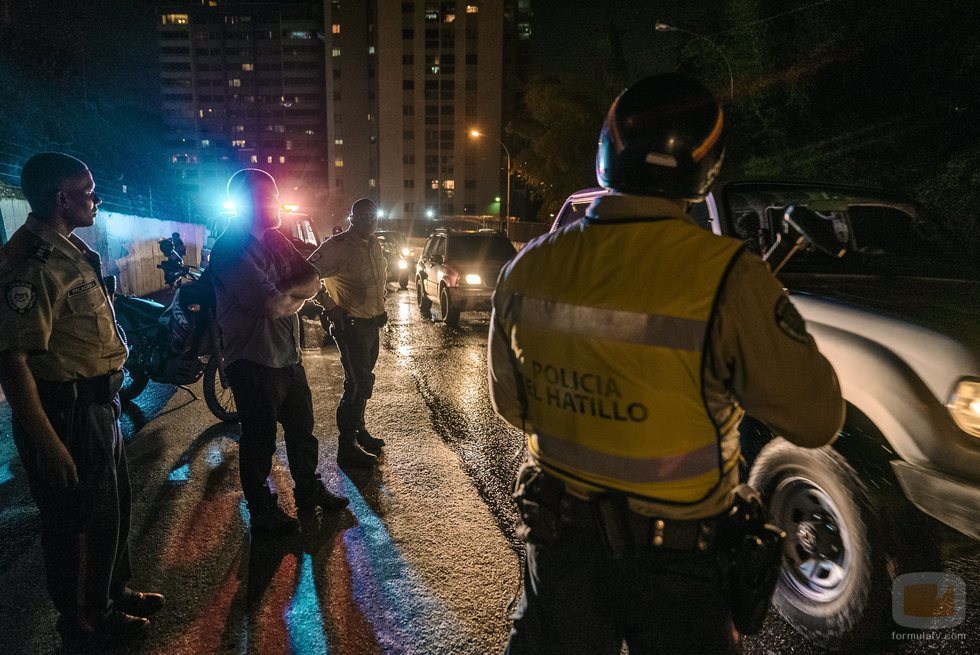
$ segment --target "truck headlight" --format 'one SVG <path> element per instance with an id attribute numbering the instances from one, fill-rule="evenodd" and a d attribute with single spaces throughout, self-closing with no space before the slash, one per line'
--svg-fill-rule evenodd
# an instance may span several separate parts
<path id="1" fill-rule="evenodd" d="M 408 263 L 405 259 L 400 259 L 398 262 L 398 268 L 401 269 L 407 269 L 408 267 Z"/>
<path id="2" fill-rule="evenodd" d="M 478 285 L 482 284 L 482 279 L 480 275 L 476 274 L 467 274 L 465 277 L 466 284 L 473 285 Z"/>
<path id="3" fill-rule="evenodd" d="M 963 379 L 958 384 L 954 392 L 947 403 L 947 408 L 954 421 L 962 430 L 975 437 L 980 437 L 980 380 L 974 379 Z"/>

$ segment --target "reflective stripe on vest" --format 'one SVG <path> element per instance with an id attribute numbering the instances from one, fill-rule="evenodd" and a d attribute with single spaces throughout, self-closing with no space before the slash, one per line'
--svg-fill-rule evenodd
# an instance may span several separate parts
<path id="1" fill-rule="evenodd" d="M 705 344 L 719 287 L 741 244 L 676 219 L 624 225 L 584 224 L 576 229 L 563 230 L 526 247 L 503 275 L 495 299 L 523 379 L 530 433 L 528 451 L 548 469 L 571 480 L 619 490 L 668 503 L 696 503 L 712 494 L 723 477 L 719 430 L 704 404 L 702 370 Z"/>

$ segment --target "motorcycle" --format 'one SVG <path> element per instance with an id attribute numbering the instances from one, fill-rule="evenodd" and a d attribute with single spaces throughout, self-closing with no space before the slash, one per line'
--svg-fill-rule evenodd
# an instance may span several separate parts
<path id="1" fill-rule="evenodd" d="M 175 284 L 176 292 L 169 306 L 145 298 L 114 294 L 114 303 L 119 331 L 130 351 L 124 370 L 124 382 L 119 394 L 124 403 L 130 402 L 142 393 L 150 380 L 178 386 L 197 396 L 185 386 L 203 378 L 204 400 L 209 410 L 223 422 L 237 422 L 238 415 L 230 385 L 223 366 L 219 332 L 215 317 L 214 292 L 206 273 L 194 267 L 184 266 Z"/>

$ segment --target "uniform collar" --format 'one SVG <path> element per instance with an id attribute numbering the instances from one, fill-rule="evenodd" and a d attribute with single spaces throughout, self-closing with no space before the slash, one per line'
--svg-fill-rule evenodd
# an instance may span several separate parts
<path id="1" fill-rule="evenodd" d="M 610 194 L 596 197 L 587 209 L 586 216 L 598 222 L 605 220 L 648 217 L 653 218 L 674 218 L 694 223 L 693 219 L 685 212 L 687 203 L 683 201 L 654 196 L 645 196 L 621 194 Z"/>
<path id="2" fill-rule="evenodd" d="M 37 237 L 75 262 L 88 254 L 92 251 L 82 239 L 73 234 L 67 238 L 33 215 L 29 214 L 25 224 L 26 228 Z"/>

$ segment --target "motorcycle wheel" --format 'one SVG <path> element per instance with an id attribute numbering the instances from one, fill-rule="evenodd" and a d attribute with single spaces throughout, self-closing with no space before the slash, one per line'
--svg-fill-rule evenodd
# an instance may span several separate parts
<path id="1" fill-rule="evenodd" d="M 118 392 L 120 399 L 123 404 L 129 404 L 138 396 L 142 393 L 148 384 L 149 378 L 145 374 L 125 368 L 123 369 L 124 377 L 123 383 Z"/>
<path id="2" fill-rule="evenodd" d="M 148 384 L 149 379 L 146 374 L 123 367 L 124 379 L 118 393 L 122 404 L 130 404 L 136 397 L 142 393 Z M 126 346 L 130 347 L 128 337 L 122 325 L 117 322 L 117 328 L 121 339 Z"/>
<path id="3" fill-rule="evenodd" d="M 221 421 L 233 423 L 238 421 L 238 413 L 231 387 L 223 370 L 219 365 L 221 355 L 213 354 L 209 359 L 204 372 L 203 391 L 206 404 L 210 411 Z"/>

